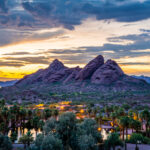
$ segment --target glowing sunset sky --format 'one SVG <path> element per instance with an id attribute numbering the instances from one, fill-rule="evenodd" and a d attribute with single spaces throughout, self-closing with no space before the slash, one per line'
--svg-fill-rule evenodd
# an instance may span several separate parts
<path id="1" fill-rule="evenodd" d="M 100 54 L 104 56 L 105 60 L 110 59 L 116 60 L 127 74 L 146 75 L 150 75 L 150 0 L 0 0 L 0 80 L 8 80 L 20 78 L 27 74 L 29 74 L 41 68 L 45 68 L 56 58 L 61 60 L 66 66 L 73 67 L 78 65 L 82 67 L 88 62 L 96 56 Z"/>

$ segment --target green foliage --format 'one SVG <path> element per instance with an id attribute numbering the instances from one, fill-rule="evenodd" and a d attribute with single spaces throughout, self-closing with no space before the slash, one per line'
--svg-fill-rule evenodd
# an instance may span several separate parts
<path id="1" fill-rule="evenodd" d="M 42 150 L 62 150 L 63 147 L 62 142 L 61 140 L 57 138 L 53 135 L 49 135 L 47 136 L 43 139 L 42 146 Z"/>
<path id="2" fill-rule="evenodd" d="M 100 133 L 97 129 L 98 127 L 96 121 L 92 119 L 85 119 L 81 122 L 77 122 L 76 117 L 74 113 L 66 112 L 68 113 L 65 113 L 60 116 L 58 121 L 54 118 L 52 118 L 46 122 L 44 128 L 43 127 L 44 135 L 39 135 L 37 137 L 35 144 L 38 148 L 45 146 L 44 142 L 46 143 L 51 140 L 54 141 L 53 139 L 56 138 L 56 141 L 60 141 L 62 144 L 64 149 L 69 150 L 69 149 L 76 150 L 90 150 L 95 149 L 98 147 L 96 145 L 100 142 L 102 142 L 102 137 Z M 42 140 L 43 136 L 44 136 L 44 140 Z"/>
<path id="3" fill-rule="evenodd" d="M 123 104 L 122 107 L 123 108 L 126 110 L 129 110 L 130 109 L 130 105 L 126 104 Z"/>
<path id="4" fill-rule="evenodd" d="M 142 134 L 134 133 L 133 133 L 130 138 L 128 142 L 135 144 L 138 142 L 143 143 L 144 139 L 143 135 Z"/>
<path id="5" fill-rule="evenodd" d="M 42 134 L 38 134 L 34 143 L 39 150 L 42 146 L 42 144 L 44 137 L 44 135 Z"/>
<path id="6" fill-rule="evenodd" d="M 17 140 L 17 133 L 16 132 L 12 132 L 10 138 L 13 143 Z"/>
<path id="7" fill-rule="evenodd" d="M 7 137 L 9 136 L 5 136 L 1 134 L 0 135 L 0 150 L 12 150 L 12 144 L 9 138 Z"/>
<path id="8" fill-rule="evenodd" d="M 24 136 L 20 137 L 19 142 L 23 143 L 25 148 L 26 148 L 27 144 L 29 148 L 31 142 L 33 142 L 33 138 L 31 132 L 29 131 L 25 134 L 27 135 L 22 135 Z"/>
<path id="9" fill-rule="evenodd" d="M 111 135 L 110 133 L 110 137 L 109 135 L 107 139 L 105 142 L 105 147 L 108 149 L 113 148 L 114 150 L 116 146 L 122 146 L 123 148 L 123 143 L 120 139 L 118 133 L 112 133 Z"/>
<path id="10" fill-rule="evenodd" d="M 98 143 L 102 142 L 102 137 L 100 133 L 99 133 L 97 129 L 98 127 L 96 121 L 92 119 L 86 119 L 80 124 L 78 124 L 78 129 L 79 127 L 80 133 L 81 135 L 85 135 L 92 136 L 96 143 Z"/>
<path id="11" fill-rule="evenodd" d="M 94 138 L 90 135 L 83 135 L 79 137 L 79 142 L 78 140 L 79 144 L 79 149 L 82 150 L 93 150 L 97 149 L 96 144 L 96 142 Z"/>
<path id="12" fill-rule="evenodd" d="M 0 108 L 3 108 L 5 105 L 5 101 L 6 100 L 2 99 L 0 101 Z"/>
<path id="13" fill-rule="evenodd" d="M 150 138 L 146 137 L 145 137 L 141 134 L 137 133 L 133 133 L 128 141 L 129 143 L 138 144 L 136 143 L 150 144 Z"/>
<path id="14" fill-rule="evenodd" d="M 47 121 L 46 122 L 43 128 L 45 135 L 52 134 L 56 133 L 54 132 L 56 129 L 57 123 L 58 123 L 55 118 L 52 118 Z"/>
<path id="15" fill-rule="evenodd" d="M 52 111 L 49 109 L 44 109 L 44 113 L 43 111 L 44 115 L 45 120 L 46 120 L 52 116 Z"/>

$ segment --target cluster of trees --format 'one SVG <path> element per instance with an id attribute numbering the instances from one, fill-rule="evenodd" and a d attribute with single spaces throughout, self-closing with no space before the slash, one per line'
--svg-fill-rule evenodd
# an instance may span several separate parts
<path id="1" fill-rule="evenodd" d="M 125 104 L 121 106 L 115 106 L 111 105 L 111 106 L 108 105 L 104 107 L 101 109 L 98 107 L 93 106 L 95 105 L 89 105 L 87 108 L 87 112 L 89 115 L 89 117 L 94 117 L 97 122 L 99 125 L 100 126 L 105 123 L 111 121 L 114 129 L 116 131 L 120 130 L 120 133 L 122 133 L 122 137 L 123 141 L 125 138 L 125 134 L 127 138 L 128 133 L 128 129 L 132 129 L 132 132 L 140 132 L 141 130 L 145 130 L 145 136 L 150 137 L 150 113 L 148 109 L 144 109 L 143 111 L 138 112 L 137 110 L 133 110 L 129 105 Z"/>
<path id="2" fill-rule="evenodd" d="M 148 109 L 143 109 L 145 110 L 139 112 L 131 109 L 130 105 L 115 106 L 111 106 L 107 105 L 103 108 L 97 107 L 92 103 L 88 104 L 84 111 L 84 112 L 88 117 L 87 119 L 83 119 L 77 120 L 75 114 L 70 112 L 64 113 L 60 115 L 58 110 L 54 108 L 53 109 L 47 108 L 43 110 L 37 109 L 27 109 L 23 107 L 16 104 L 9 108 L 5 106 L 5 101 L 1 99 L 0 104 L 0 144 L 1 142 L 0 148 L 10 150 L 12 149 L 12 144 L 17 138 L 18 127 L 20 128 L 23 134 L 23 135 L 19 140 L 19 142 L 24 143 L 25 149 L 36 150 L 45 150 L 49 149 L 61 150 L 97 150 L 101 142 L 105 144 L 104 148 L 110 150 L 111 147 L 115 150 L 116 146 L 123 146 L 127 142 L 133 143 L 137 145 L 139 140 L 141 144 L 142 143 L 146 144 L 150 143 L 150 139 L 147 137 L 150 137 L 150 113 Z M 102 126 L 100 125 L 111 122 L 113 133 L 103 142 L 101 134 L 98 128 Z M 31 129 L 35 129 L 37 136 L 35 142 L 33 136 L 30 131 Z M 128 129 L 132 129 L 133 134 L 131 136 L 128 140 Z M 6 136 L 11 129 L 11 134 L 10 139 Z M 37 135 L 39 128 L 43 133 Z M 28 132 L 24 135 L 24 129 L 27 128 Z M 31 145 L 30 143 L 35 143 Z M 142 134 L 139 133 L 142 131 Z M 122 139 L 119 138 L 122 137 Z"/>
<path id="3" fill-rule="evenodd" d="M 39 129 L 42 131 L 46 120 L 48 120 L 51 116 L 56 117 L 59 115 L 59 111 L 56 109 L 51 109 L 47 108 L 43 110 L 35 109 L 28 109 L 24 107 L 20 106 L 16 104 L 12 105 L 14 106 L 9 108 L 5 106 L 5 100 L 1 100 L 0 103 L 0 133 L 2 133 L 4 135 L 8 135 L 8 133 L 11 129 L 11 138 L 14 143 L 15 139 L 16 141 L 18 130 L 19 127 L 24 134 L 24 129 L 27 128 L 28 130 L 35 129 L 36 133 L 37 133 Z"/>
<path id="4" fill-rule="evenodd" d="M 68 112 L 61 115 L 57 121 L 55 118 L 52 118 L 46 122 L 46 123 L 43 130 L 43 134 L 39 134 L 36 139 L 35 144 L 32 148 L 32 149 L 43 150 L 47 150 L 47 149 L 51 150 L 55 149 L 56 150 L 70 150 L 68 149 L 77 150 L 93 150 L 98 148 L 98 143 L 100 143 L 102 142 L 102 138 L 101 134 L 97 129 L 98 127 L 96 121 L 92 119 L 85 119 L 84 121 L 80 122 L 77 120 L 75 114 L 73 113 Z"/>

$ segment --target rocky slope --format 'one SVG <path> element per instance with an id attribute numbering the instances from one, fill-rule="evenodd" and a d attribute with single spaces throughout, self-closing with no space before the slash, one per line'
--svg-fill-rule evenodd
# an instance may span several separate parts
<path id="1" fill-rule="evenodd" d="M 146 82 L 143 80 L 139 79 L 126 75 L 116 62 L 112 60 L 107 60 L 105 63 L 103 56 L 99 55 L 88 63 L 84 68 L 77 67 L 73 68 L 69 68 L 65 66 L 64 65 L 63 63 L 58 60 L 57 59 L 52 62 L 48 68 L 44 69 L 42 69 L 33 74 L 26 76 L 22 79 L 18 81 L 15 85 L 6 89 L 7 88 L 2 88 L 0 91 L 0 95 L 2 98 L 2 96 L 8 99 L 9 95 L 8 97 L 8 90 L 11 95 L 17 95 L 13 98 L 16 99 L 22 99 L 22 97 L 30 99 L 34 97 L 40 98 L 36 95 L 48 95 L 44 97 L 50 96 L 49 92 L 58 93 L 68 93 L 77 92 L 81 93 L 82 92 L 87 93 L 92 92 L 105 93 L 105 95 L 111 91 L 115 92 L 126 91 L 139 91 L 150 90 L 150 85 Z"/>

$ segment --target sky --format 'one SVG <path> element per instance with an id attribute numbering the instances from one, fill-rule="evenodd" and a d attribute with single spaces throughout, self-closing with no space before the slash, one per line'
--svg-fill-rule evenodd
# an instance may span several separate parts
<path id="1" fill-rule="evenodd" d="M 143 75 L 150 76 L 150 0 L 0 0 L 0 80 L 3 81 L 17 79 L 21 78 L 26 75 L 34 72 L 39 69 L 48 67 L 51 62 L 56 58 L 63 62 L 66 66 L 71 67 L 79 66 L 82 67 L 91 60 L 98 55 L 102 55 L 105 57 L 105 61 L 108 59 L 112 59 L 119 63 L 119 64 L 125 73 L 131 75 Z"/>

